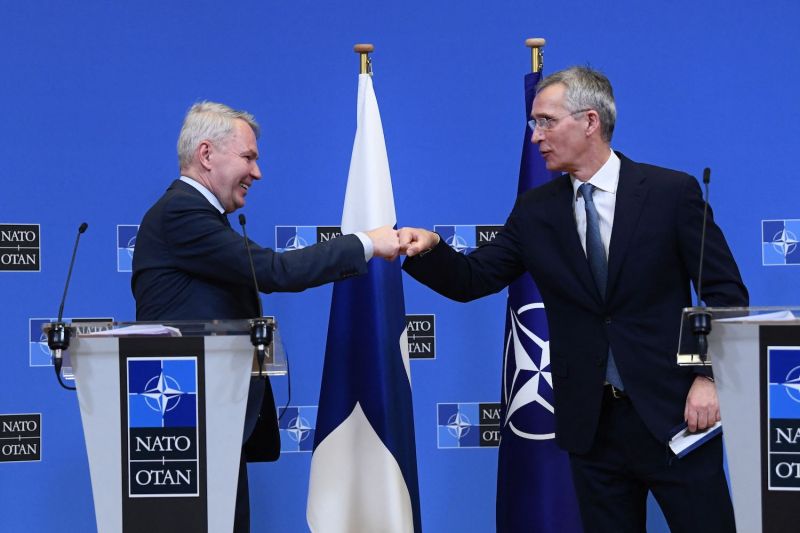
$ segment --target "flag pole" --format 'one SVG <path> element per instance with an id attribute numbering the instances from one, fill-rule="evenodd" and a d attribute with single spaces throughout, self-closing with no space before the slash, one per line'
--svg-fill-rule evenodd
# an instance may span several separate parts
<path id="1" fill-rule="evenodd" d="M 527 38 L 524 44 L 531 49 L 532 61 L 532 72 L 537 73 L 541 71 L 543 67 L 543 53 L 542 49 L 545 45 L 546 42 L 544 38 Z"/>
<path id="2" fill-rule="evenodd" d="M 374 45 L 370 44 L 355 44 L 354 47 L 354 52 L 360 54 L 360 74 L 368 74 L 372 75 L 372 63 L 368 53 L 374 52 Z"/>

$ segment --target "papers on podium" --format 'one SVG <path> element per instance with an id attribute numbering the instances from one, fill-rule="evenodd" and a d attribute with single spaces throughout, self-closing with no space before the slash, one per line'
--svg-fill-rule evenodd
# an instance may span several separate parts
<path id="1" fill-rule="evenodd" d="M 174 327 L 155 324 L 138 324 L 119 328 L 93 332 L 87 334 L 87 336 L 107 337 L 130 336 L 165 336 L 178 337 L 182 336 L 180 330 Z"/>

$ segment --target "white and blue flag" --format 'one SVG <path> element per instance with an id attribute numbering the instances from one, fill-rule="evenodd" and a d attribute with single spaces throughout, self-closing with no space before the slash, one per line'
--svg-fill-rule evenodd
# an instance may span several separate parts
<path id="1" fill-rule="evenodd" d="M 406 326 L 400 260 L 389 262 L 376 258 L 370 262 L 368 275 L 338 281 L 334 284 L 310 478 L 307 508 L 307 524 L 314 533 L 385 532 L 420 532 L 419 494 Z M 359 77 L 356 132 L 349 173 L 342 220 L 342 234 L 353 233 L 387 225 L 396 226 L 396 218 L 388 160 L 378 106 L 370 75 L 362 73 Z"/>

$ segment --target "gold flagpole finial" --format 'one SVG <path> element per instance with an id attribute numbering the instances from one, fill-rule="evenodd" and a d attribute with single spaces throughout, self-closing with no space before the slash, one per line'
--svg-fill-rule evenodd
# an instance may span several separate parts
<path id="1" fill-rule="evenodd" d="M 532 72 L 540 72 L 543 67 L 543 55 L 542 48 L 544 47 L 546 42 L 544 38 L 527 38 L 524 44 L 531 49 L 532 59 Z"/>
<path id="2" fill-rule="evenodd" d="M 360 54 L 360 74 L 368 74 L 372 75 L 372 63 L 368 53 L 374 52 L 374 46 L 371 44 L 355 44 L 354 47 L 354 52 Z"/>

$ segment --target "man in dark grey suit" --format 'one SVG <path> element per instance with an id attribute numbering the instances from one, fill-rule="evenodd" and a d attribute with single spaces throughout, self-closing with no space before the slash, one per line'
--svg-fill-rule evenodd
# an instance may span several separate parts
<path id="1" fill-rule="evenodd" d="M 568 451 L 585 531 L 607 532 L 645 531 L 646 494 L 651 490 L 662 509 L 672 531 L 734 531 L 732 507 L 723 469 L 721 439 L 715 438 L 683 458 L 670 457 L 667 440 L 683 420 L 692 431 L 709 427 L 720 419 L 716 389 L 709 369 L 679 367 L 675 361 L 682 307 L 691 305 L 690 281 L 696 283 L 704 202 L 697 181 L 687 174 L 635 162 L 610 149 L 616 114 L 611 84 L 603 74 L 586 68 L 574 67 L 545 78 L 537 89 L 532 111 L 532 142 L 537 144 L 549 170 L 559 170 L 566 174 L 520 196 L 504 227 L 495 240 L 467 256 L 456 253 L 433 232 L 405 227 L 400 232 L 401 248 L 410 256 L 403 265 L 406 272 L 443 295 L 464 302 L 498 291 L 527 271 L 541 291 L 549 322 L 557 443 Z M 749 298 L 722 232 L 710 216 L 708 221 L 702 299 L 715 306 L 745 306 Z"/>
<path id="2" fill-rule="evenodd" d="M 259 127 L 252 115 L 218 103 L 202 102 L 191 107 L 185 118 L 178 142 L 181 178 L 173 182 L 164 194 L 147 212 L 140 225 L 133 262 L 132 289 L 136 301 L 137 321 L 238 319 L 257 317 L 259 311 L 253 293 L 253 279 L 243 238 L 231 228 L 226 215 L 244 206 L 245 198 L 253 184 L 262 177 L 257 161 Z M 367 262 L 374 256 L 392 260 L 399 252 L 397 233 L 390 226 L 363 233 L 343 236 L 327 242 L 280 254 L 250 242 L 260 292 L 297 291 L 367 272 Z M 236 505 L 235 528 L 236 533 L 249 531 L 249 503 L 246 462 L 276 460 L 281 450 L 273 397 L 268 379 L 253 379 L 250 386 L 243 439 L 243 448 Z"/>

